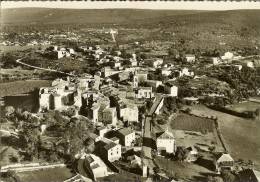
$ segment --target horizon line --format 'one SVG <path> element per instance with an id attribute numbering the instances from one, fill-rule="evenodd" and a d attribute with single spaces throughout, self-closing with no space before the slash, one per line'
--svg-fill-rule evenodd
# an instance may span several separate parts
<path id="1" fill-rule="evenodd" d="M 55 1 L 12 1 L 1 1 L 1 9 L 6 9 L 39 8 L 62 9 L 105 9 L 126 9 L 149 10 L 173 10 L 202 11 L 216 11 L 239 10 L 260 10 L 260 1 L 255 2 L 253 1 L 232 2 L 228 1 L 223 2 L 213 1 L 61 1 Z"/>

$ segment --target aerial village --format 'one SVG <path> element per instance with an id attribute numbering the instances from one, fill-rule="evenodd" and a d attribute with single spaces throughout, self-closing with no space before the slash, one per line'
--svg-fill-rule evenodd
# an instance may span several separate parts
<path id="1" fill-rule="evenodd" d="M 19 123 L 12 135 L 22 132 L 27 143 L 35 143 L 24 151 L 24 158 L 29 158 L 33 162 L 35 157 L 39 159 L 41 155 L 49 156 L 48 164 L 55 164 L 60 160 L 68 161 L 72 168 L 77 171 L 74 177 L 63 181 L 108 181 L 119 175 L 126 176 L 131 173 L 136 181 L 188 181 L 189 177 L 198 171 L 208 173 L 206 181 L 225 181 L 229 178 L 235 178 L 242 182 L 250 179 L 259 181 L 259 172 L 254 169 L 254 161 L 245 162 L 243 159 L 235 160 L 226 146 L 218 124 L 218 116 L 207 113 L 201 114 L 192 108 L 199 104 L 203 104 L 222 112 L 231 112 L 231 110 L 224 107 L 235 94 L 227 85 L 208 76 L 199 73 L 198 59 L 203 59 L 194 54 L 185 54 L 183 59 L 184 63 L 172 63 L 159 56 L 147 59 L 141 57 L 135 53 L 130 54 L 129 59 L 125 57 L 120 49 L 109 50 L 98 45 L 79 46 L 76 50 L 70 47 L 54 45 L 49 46 L 50 42 L 44 42 L 48 47 L 41 52 L 43 56 L 51 60 L 61 60 L 65 58 L 73 58 L 75 62 L 86 57 L 90 57 L 100 69 L 91 74 L 87 73 L 77 74 L 73 72 L 59 72 L 64 75 L 51 81 L 51 86 L 41 87 L 37 90 L 39 107 L 36 113 L 22 112 L 19 116 L 21 120 L 29 120 L 31 124 Z M 243 62 L 245 58 L 231 51 L 219 56 L 207 57 L 207 63 L 203 66 L 204 72 L 214 76 L 216 70 L 233 70 L 238 73 L 243 68 L 254 69 L 255 65 L 259 64 L 259 60 Z M 251 112 L 241 113 L 233 111 L 232 114 L 250 118 L 259 116 L 259 112 Z M 10 164 L 1 168 L 1 172 L 15 171 L 20 166 Z M 9 108 L 5 116 L 9 119 L 17 117 L 17 112 Z M 18 63 L 37 69 L 37 66 L 33 66 L 22 59 Z M 178 169 L 178 165 L 184 165 L 188 172 L 183 174 Z M 22 165 L 24 169 L 43 165 L 37 162 L 36 166 Z M 113 42 L 115 42 L 114 35 L 116 31 L 110 30 Z M 201 87 L 201 82 L 209 81 L 208 85 Z M 191 82 L 186 89 L 182 89 L 187 82 Z M 31 131 L 37 132 L 38 139 L 34 139 L 35 134 Z M 255 92 L 260 93 L 259 87 Z M 134 45 L 140 45 L 136 41 Z M 33 153 L 37 151 L 37 157 Z M 28 153 L 27 149 L 33 151 Z M 3 44 L 8 44 L 7 40 Z M 66 160 L 62 156 L 67 156 Z"/>

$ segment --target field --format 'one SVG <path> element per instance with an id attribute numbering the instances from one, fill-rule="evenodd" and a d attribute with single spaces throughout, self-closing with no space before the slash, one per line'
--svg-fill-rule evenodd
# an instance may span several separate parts
<path id="1" fill-rule="evenodd" d="M 169 127 L 172 131 L 176 140 L 177 147 L 178 146 L 183 146 L 187 147 L 192 146 L 197 146 L 202 149 L 208 151 L 209 151 L 209 148 L 215 146 L 215 151 L 224 151 L 223 147 L 221 143 L 217 134 L 216 128 L 213 120 L 211 119 L 199 117 L 182 113 L 180 114 L 179 114 L 168 123 Z"/>
<path id="2" fill-rule="evenodd" d="M 40 170 L 34 171 L 25 172 L 17 173 L 17 175 L 20 179 L 21 182 L 57 182 L 61 182 L 75 175 L 70 171 L 70 169 L 63 167 L 56 167 L 58 168 Z"/>
<path id="3" fill-rule="evenodd" d="M 174 119 L 170 121 L 170 125 L 172 129 L 179 130 L 194 131 L 204 133 L 208 131 L 211 132 L 214 130 L 214 121 L 210 119 L 204 118 L 199 117 L 181 113 Z"/>
<path id="4" fill-rule="evenodd" d="M 4 146 L 3 143 L 0 150 L 0 165 L 2 166 L 7 165 L 11 163 L 15 163 L 9 159 L 12 157 L 16 157 L 19 158 L 18 150 L 17 150 L 13 148 L 8 146 Z M 1 135 L 0 137 L 2 137 L 2 132 Z"/>
<path id="5" fill-rule="evenodd" d="M 37 49 L 41 48 L 44 49 L 48 46 L 37 45 L 33 46 L 28 45 L 22 46 L 8 46 L 0 45 L 0 50 L 2 50 L 4 52 L 8 52 L 19 51 L 23 51 L 29 49 Z"/>
<path id="6" fill-rule="evenodd" d="M 232 157 L 236 160 L 238 159 L 242 159 L 246 161 L 251 160 L 255 163 L 255 168 L 259 170 L 260 168 L 260 144 L 259 140 L 260 136 L 260 123 L 259 119 L 253 120 L 246 119 L 238 117 L 224 113 L 209 109 L 205 106 L 199 105 L 195 105 L 197 106 L 192 106 L 192 113 L 199 115 L 203 115 L 216 116 L 218 117 L 218 124 L 221 132 L 224 139 L 225 144 Z"/>
<path id="7" fill-rule="evenodd" d="M 199 164 L 193 163 L 187 163 L 185 162 L 173 161 L 159 156 L 155 158 L 155 162 L 158 164 L 160 169 L 164 169 L 165 172 L 170 176 L 176 177 L 176 178 L 185 180 L 186 181 L 205 181 L 206 176 L 211 173 L 213 172 L 211 171 L 213 166 L 203 166 Z"/>
<path id="8" fill-rule="evenodd" d="M 254 111 L 259 108 L 260 110 L 260 103 L 253 102 L 247 101 L 246 102 L 242 102 L 242 103 L 235 104 L 229 107 L 229 108 L 238 112 L 253 111 Z"/>
<path id="9" fill-rule="evenodd" d="M 50 86 L 50 81 L 48 80 L 27 80 L 25 81 L 17 81 L 5 83 L 0 83 L 0 97 L 9 96 L 18 94 L 25 93 L 32 91 L 36 88 Z"/>

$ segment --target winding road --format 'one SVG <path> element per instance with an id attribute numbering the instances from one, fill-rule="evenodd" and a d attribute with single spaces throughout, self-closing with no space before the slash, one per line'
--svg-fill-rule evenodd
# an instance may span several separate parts
<path id="1" fill-rule="evenodd" d="M 53 72 L 64 74 L 70 76 L 76 77 L 76 75 L 60 71 L 52 69 L 47 68 L 43 68 L 31 65 L 28 64 L 21 61 L 23 58 L 19 59 L 17 59 L 16 62 L 25 66 L 29 66 L 28 67 L 41 70 Z"/>

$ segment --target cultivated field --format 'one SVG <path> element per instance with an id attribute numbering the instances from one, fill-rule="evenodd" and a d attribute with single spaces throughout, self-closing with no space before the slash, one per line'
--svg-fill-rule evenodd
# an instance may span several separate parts
<path id="1" fill-rule="evenodd" d="M 216 116 L 218 117 L 218 125 L 224 139 L 225 144 L 232 156 L 236 160 L 241 158 L 246 161 L 251 160 L 254 162 L 256 169 L 260 169 L 260 131 L 260 122 L 258 119 L 254 120 L 246 119 L 238 117 L 224 113 L 209 109 L 205 106 L 199 105 L 190 107 L 192 108 L 192 113 L 199 115 L 203 115 Z"/>
<path id="2" fill-rule="evenodd" d="M 213 173 L 211 167 L 212 167 L 211 165 L 209 170 L 208 167 L 204 166 L 194 163 L 187 163 L 185 162 L 173 161 L 159 156 L 155 158 L 155 162 L 158 164 L 160 169 L 162 169 L 170 176 L 176 177 L 176 178 L 185 180 L 186 181 L 205 181 L 206 176 L 211 173 Z"/>
<path id="3" fill-rule="evenodd" d="M 210 119 L 204 118 L 199 117 L 181 113 L 174 119 L 170 121 L 170 125 L 172 129 L 178 130 L 182 130 L 199 132 L 204 133 L 208 132 L 212 132 L 214 129 L 214 121 Z"/>

